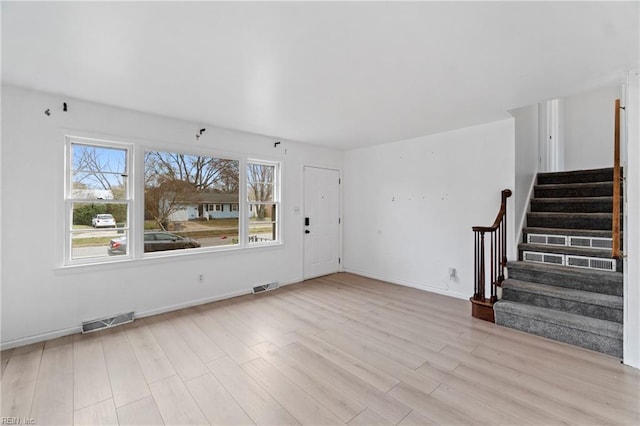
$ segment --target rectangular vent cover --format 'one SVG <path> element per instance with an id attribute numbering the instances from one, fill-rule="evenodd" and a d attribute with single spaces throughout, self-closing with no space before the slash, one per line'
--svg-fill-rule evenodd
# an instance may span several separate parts
<path id="1" fill-rule="evenodd" d="M 254 294 L 263 292 L 277 289 L 280 285 L 276 282 L 271 282 L 273 283 L 270 283 L 253 287 L 252 291 L 253 293 Z"/>
<path id="2" fill-rule="evenodd" d="M 616 260 L 614 259 L 601 258 L 582 256 L 570 255 L 525 251 L 523 254 L 523 260 L 530 262 L 543 263 L 574 267 L 594 269 L 608 271 L 616 271 Z"/>
<path id="3" fill-rule="evenodd" d="M 559 265 L 564 265 L 564 256 L 560 254 L 543 253 L 535 252 L 524 252 L 523 257 L 525 261 L 535 262 L 542 263 L 547 263 Z"/>
<path id="4" fill-rule="evenodd" d="M 561 245 L 563 246 L 567 244 L 566 239 L 567 241 L 567 236 L 556 235 L 532 234 L 527 234 L 527 242 L 535 244 L 556 245 Z"/>
<path id="5" fill-rule="evenodd" d="M 591 248 L 606 249 L 612 249 L 612 239 L 608 238 L 586 237 L 569 237 L 569 245 L 571 246 Z"/>
<path id="6" fill-rule="evenodd" d="M 82 325 L 82 334 L 100 330 L 113 327 L 119 325 L 128 323 L 133 322 L 134 318 L 134 312 L 130 312 L 128 313 L 120 314 L 112 317 L 83 322 Z"/>
<path id="7" fill-rule="evenodd" d="M 616 259 L 610 259 L 587 257 L 580 256 L 566 255 L 566 262 L 567 266 L 571 266 L 608 271 L 616 271 Z"/>
<path id="8" fill-rule="evenodd" d="M 588 237 L 569 236 L 559 235 L 533 234 L 527 234 L 527 243 L 536 244 L 566 246 L 600 249 L 612 249 L 612 238 Z"/>

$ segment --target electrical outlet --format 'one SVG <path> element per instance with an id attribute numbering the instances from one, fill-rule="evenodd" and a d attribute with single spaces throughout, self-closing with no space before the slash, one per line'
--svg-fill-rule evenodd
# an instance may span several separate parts
<path id="1" fill-rule="evenodd" d="M 204 280 L 204 274 L 199 274 L 199 282 L 203 282 Z"/>

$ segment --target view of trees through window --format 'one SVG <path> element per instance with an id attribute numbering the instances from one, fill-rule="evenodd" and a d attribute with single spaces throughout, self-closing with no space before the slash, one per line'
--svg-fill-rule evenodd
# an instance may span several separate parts
<path id="1" fill-rule="evenodd" d="M 177 243 L 182 238 L 190 239 L 198 243 L 197 247 L 217 246 L 239 244 L 239 212 L 231 207 L 239 202 L 239 161 L 219 158 L 158 151 L 145 152 L 144 188 L 145 224 L 145 232 L 156 231 L 168 232 L 177 237 Z M 158 250 L 151 248 L 151 243 L 145 242 L 145 252 Z"/>
<path id="2" fill-rule="evenodd" d="M 106 257 L 110 253 L 105 249 L 113 238 L 126 238 L 128 234 L 129 197 L 128 188 L 128 150 L 105 146 L 99 146 L 72 142 L 70 146 L 70 163 L 71 167 L 69 181 L 68 196 L 71 219 L 70 229 L 71 247 L 71 259 Z"/>
<path id="3" fill-rule="evenodd" d="M 240 200 L 241 186 L 240 160 L 162 151 L 145 151 L 144 156 L 144 169 L 135 179 L 128 169 L 130 148 L 119 148 L 120 144 L 106 142 L 99 144 L 72 141 L 69 145 L 70 177 L 67 182 L 67 206 L 71 247 L 68 259 L 73 260 L 132 254 L 128 243 L 133 235 L 143 235 L 144 253 L 150 252 L 208 247 L 240 245 L 241 229 L 249 229 L 244 242 L 254 245 L 278 240 L 278 202 L 276 182 L 277 169 L 275 163 L 246 162 L 246 200 Z M 130 191 L 136 181 L 144 180 L 143 199 L 134 205 Z M 137 208 L 144 208 L 144 230 L 130 228 L 131 218 L 142 214 Z"/>
<path id="4" fill-rule="evenodd" d="M 252 243 L 277 240 L 277 229 L 278 217 L 276 197 L 274 193 L 275 189 L 276 166 L 272 164 L 250 163 L 247 166 L 247 196 L 249 204 L 249 242 Z"/>

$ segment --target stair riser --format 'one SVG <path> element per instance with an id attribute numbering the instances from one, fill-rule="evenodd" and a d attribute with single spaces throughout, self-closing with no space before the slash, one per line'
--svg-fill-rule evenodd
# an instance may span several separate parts
<path id="1" fill-rule="evenodd" d="M 496 319 L 496 324 L 534 334 L 577 346 L 593 350 L 614 356 L 620 358 L 622 357 L 622 340 L 594 334 L 584 331 L 565 327 L 555 324 L 503 312 L 496 309 L 495 315 Z"/>
<path id="2" fill-rule="evenodd" d="M 575 229 L 606 230 L 612 230 L 612 219 L 609 217 L 585 217 L 569 216 L 561 217 L 555 216 L 539 215 L 535 213 L 531 213 L 527 215 L 527 226 L 532 227 L 554 228 Z"/>
<path id="3" fill-rule="evenodd" d="M 570 213 L 572 212 L 577 213 L 612 213 L 612 201 L 590 202 L 546 202 L 543 200 L 531 200 L 531 212 L 551 212 Z"/>
<path id="4" fill-rule="evenodd" d="M 549 198 L 582 197 L 602 197 L 606 196 L 609 197 L 613 196 L 613 184 L 609 185 L 598 185 L 575 188 L 554 188 L 534 187 L 534 198 Z"/>
<path id="5" fill-rule="evenodd" d="M 544 271 L 538 271 L 521 268 L 508 268 L 508 278 L 531 282 L 558 286 L 561 287 L 612 295 L 622 296 L 623 292 L 623 286 L 622 279 L 606 278 L 590 275 L 579 275 L 559 272 L 550 270 Z"/>
<path id="6" fill-rule="evenodd" d="M 541 185 L 546 184 L 562 184 L 579 183 L 602 182 L 613 181 L 613 169 L 605 169 L 603 170 L 584 171 L 580 173 L 569 173 L 571 174 L 553 173 L 549 174 L 543 173 L 538 174 L 537 179 L 537 183 Z"/>
<path id="7" fill-rule="evenodd" d="M 622 323 L 623 317 L 623 313 L 622 308 L 618 309 L 581 302 L 563 299 L 551 296 L 524 291 L 513 288 L 504 288 L 503 291 L 502 299 L 535 306 L 557 310 L 614 322 Z"/>

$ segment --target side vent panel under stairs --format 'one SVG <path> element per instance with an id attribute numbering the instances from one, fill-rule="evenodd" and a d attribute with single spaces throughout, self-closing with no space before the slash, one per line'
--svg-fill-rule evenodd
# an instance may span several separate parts
<path id="1" fill-rule="evenodd" d="M 260 293 L 277 289 L 280 285 L 276 282 L 271 282 L 273 283 L 270 283 L 253 287 L 252 291 L 254 295 L 255 294 Z"/>
<path id="2" fill-rule="evenodd" d="M 84 334 L 100 330 L 105 329 L 132 322 L 134 321 L 134 312 L 130 312 L 128 313 L 120 314 L 112 317 L 83 322 L 82 325 L 82 334 Z"/>

